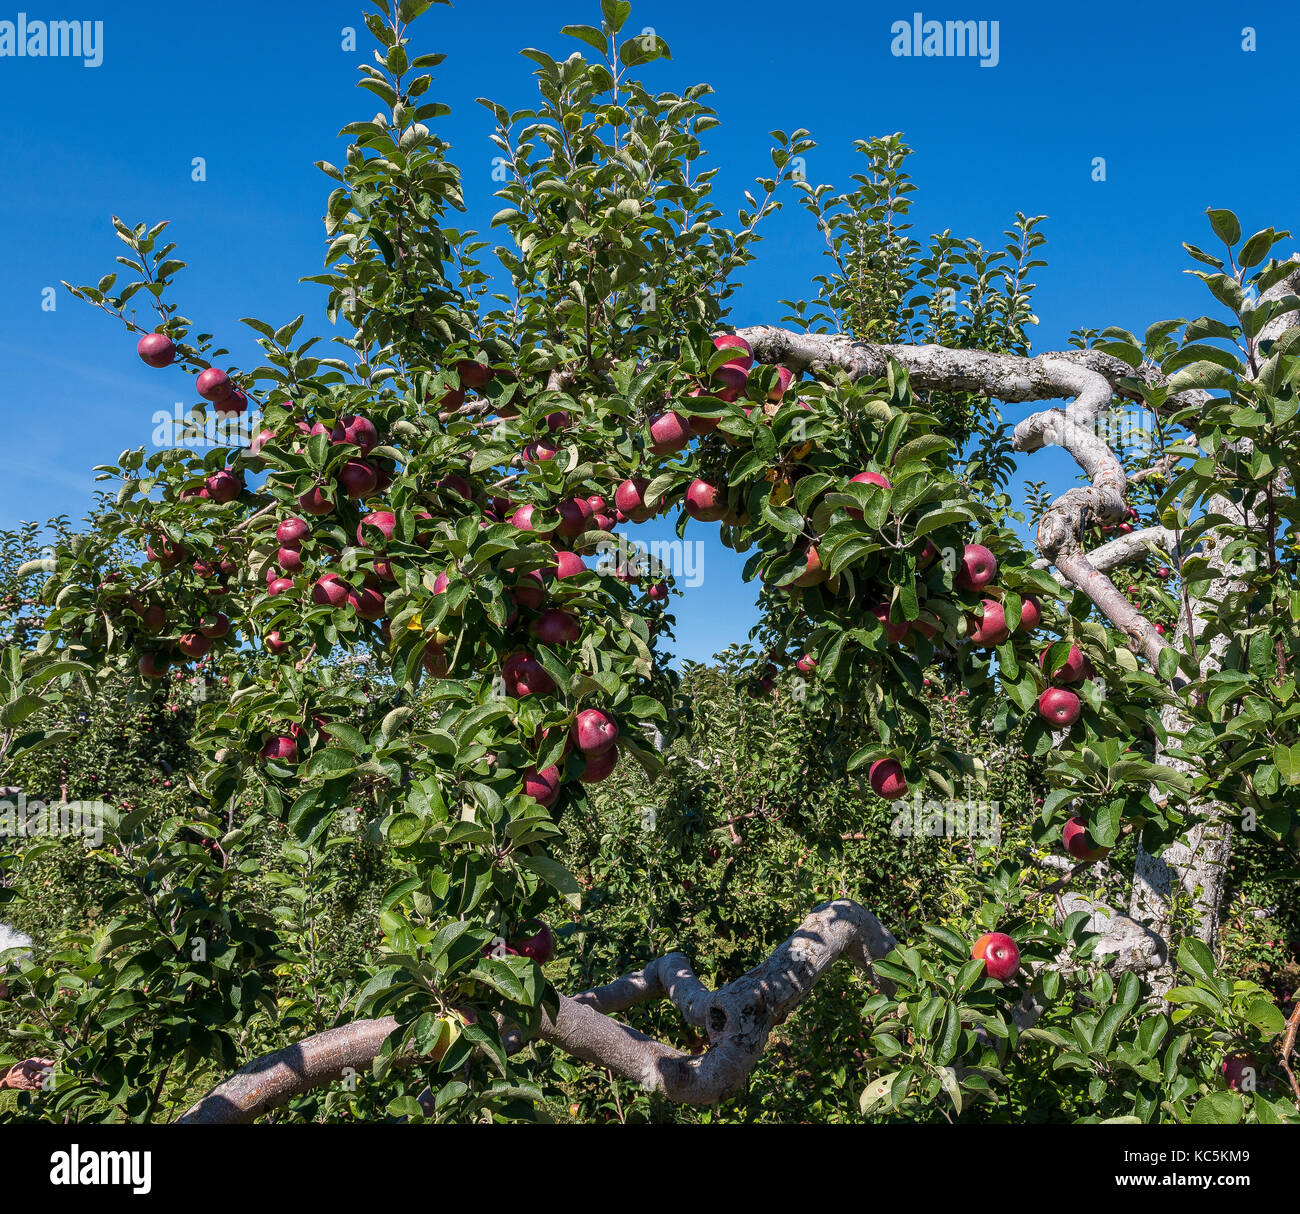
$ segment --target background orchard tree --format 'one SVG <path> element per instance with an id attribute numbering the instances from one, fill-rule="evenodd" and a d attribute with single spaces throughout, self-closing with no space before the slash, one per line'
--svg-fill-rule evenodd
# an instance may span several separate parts
<path id="1" fill-rule="evenodd" d="M 24 1106 L 57 1117 L 247 1121 L 289 1105 L 295 1115 L 449 1119 L 546 1117 L 559 1091 L 622 1116 L 750 1098 L 769 1109 L 787 1064 L 817 1066 L 826 1116 L 979 1116 L 1015 1101 L 1088 1119 L 1294 1121 L 1286 1020 L 1264 984 L 1217 970 L 1234 827 L 1268 881 L 1295 868 L 1295 448 L 1297 265 L 1270 256 L 1286 232 L 1242 237 L 1228 211 L 1209 213 L 1224 256 L 1195 250 L 1217 315 L 1087 335 L 1072 349 L 1030 357 L 1026 333 L 1042 218 L 1018 215 L 999 251 L 945 234 L 923 245 L 911 236 L 902 138 L 865 140 L 857 188 L 841 194 L 803 179 L 809 132 L 775 132 L 770 166 L 729 230 L 712 198 L 706 86 L 652 95 L 635 70 L 669 53 L 660 37 L 624 34 L 630 5 L 602 0 L 600 25 L 566 28 L 582 49 L 563 61 L 533 49 L 539 102 L 513 114 L 489 101 L 503 163 L 501 248 L 450 225 L 462 196 L 429 90 L 440 56 L 416 53 L 408 35 L 430 3 L 377 4 L 365 19 L 379 46 L 360 83 L 384 108 L 353 125 L 326 209 L 329 340 L 250 318 L 266 362 L 242 369 L 171 300 L 181 263 L 163 225 L 115 223 L 127 272 L 71 291 L 126 323 L 149 367 L 193 375 L 201 404 L 164 450 L 130 450 L 99 471 L 119 487 L 92 528 L 59 544 L 41 591 L 43 636 L 8 668 L 69 695 L 128 695 L 156 714 L 203 680 L 182 711 L 192 758 L 174 805 L 113 803 L 95 863 L 112 874 L 101 914 L 18 967 L 14 1033 L 58 1059 L 54 1089 Z M 763 586 L 756 645 L 707 670 L 673 671 L 660 648 L 672 631 L 672 576 L 632 559 L 625 527 L 678 509 L 678 530 L 713 524 Z M 827 237 L 829 265 L 779 324 L 732 329 L 727 305 L 772 210 L 798 198 Z M 1083 482 L 1036 501 L 1037 549 L 1025 549 L 1008 489 L 1015 456 L 1049 444 L 1076 457 Z M 346 951 L 322 930 L 340 901 L 343 856 L 372 867 L 374 931 Z M 1137 404 L 1155 421 L 1142 466 L 1111 441 L 1108 419 Z M 1005 807 L 995 832 L 927 830 L 977 796 Z M 21 846 L 8 900 L 33 904 L 46 846 Z M 994 402 L 1067 401 L 1007 428 Z M 228 440 L 207 451 L 183 442 L 212 412 Z M 688 865 L 721 895 L 696 922 Z M 904 896 L 881 889 L 881 867 L 911 866 Z M 852 997 L 832 1013 L 817 985 Z M 59 707 L 32 703 L 53 732 Z"/>

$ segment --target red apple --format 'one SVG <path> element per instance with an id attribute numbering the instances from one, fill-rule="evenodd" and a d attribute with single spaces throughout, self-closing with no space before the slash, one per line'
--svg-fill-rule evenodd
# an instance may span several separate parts
<path id="1" fill-rule="evenodd" d="M 359 460 L 349 460 L 342 467 L 338 476 L 339 483 L 348 497 L 354 499 L 362 498 L 374 492 L 377 484 L 377 470 L 372 464 Z"/>
<path id="2" fill-rule="evenodd" d="M 282 521 L 278 526 L 275 533 L 277 540 L 282 547 L 296 547 L 310 534 L 310 528 L 305 520 L 293 516 Z"/>
<path id="3" fill-rule="evenodd" d="M 692 437 L 690 424 L 688 420 L 680 414 L 670 412 L 657 415 L 651 419 L 649 428 L 651 440 L 649 449 L 656 454 L 663 455 L 670 454 L 685 448 Z"/>
<path id="4" fill-rule="evenodd" d="M 991 582 L 996 575 L 998 566 L 995 556 L 987 547 L 977 544 L 967 544 L 964 549 L 959 572 L 956 581 L 961 588 L 972 591 L 978 591 Z"/>
<path id="5" fill-rule="evenodd" d="M 212 641 L 198 632 L 189 632 L 182 635 L 178 642 L 178 647 L 187 657 L 199 658 L 205 655 L 212 647 Z"/>
<path id="6" fill-rule="evenodd" d="M 1085 679 L 1087 671 L 1087 661 L 1079 647 L 1071 645 L 1065 663 L 1053 674 L 1048 675 L 1052 682 L 1062 684 L 1077 684 Z M 1043 651 L 1040 656 L 1040 666 L 1046 674 L 1048 670 L 1047 662 L 1050 648 Z"/>
<path id="7" fill-rule="evenodd" d="M 882 474 L 872 471 L 864 471 L 851 478 L 849 483 L 867 483 L 887 490 L 892 488 L 891 482 Z M 863 512 L 855 507 L 847 507 L 846 512 L 851 519 L 862 520 Z"/>
<path id="8" fill-rule="evenodd" d="M 449 667 L 447 656 L 443 645 L 434 640 L 426 644 L 422 657 L 422 662 L 425 670 L 431 677 L 442 678 L 447 675 Z"/>
<path id="9" fill-rule="evenodd" d="M 580 626 L 576 618 L 564 611 L 554 609 L 543 612 L 533 623 L 531 629 L 532 635 L 542 642 L 551 645 L 571 643 L 579 639 L 581 632 Z"/>
<path id="10" fill-rule="evenodd" d="M 648 507 L 645 502 L 645 496 L 650 484 L 649 479 L 641 476 L 628 479 L 621 483 L 615 493 L 615 505 L 632 523 L 643 523 L 654 517 L 656 511 Z"/>
<path id="11" fill-rule="evenodd" d="M 278 735 L 268 740 L 260 751 L 260 755 L 263 759 L 290 764 L 298 762 L 298 748 L 296 738 L 288 735 Z"/>
<path id="12" fill-rule="evenodd" d="M 578 713 L 571 728 L 570 735 L 575 745 L 584 755 L 591 756 L 603 754 L 613 747 L 619 735 L 619 728 L 615 720 L 601 709 L 585 709 Z"/>
<path id="13" fill-rule="evenodd" d="M 909 623 L 894 624 L 889 622 L 890 610 L 890 603 L 882 603 L 873 608 L 872 614 L 877 618 L 885 629 L 889 643 L 898 644 L 906 637 L 911 627 Z"/>
<path id="14" fill-rule="evenodd" d="M 1238 1051 L 1227 1056 L 1221 1065 L 1220 1072 L 1229 1090 L 1244 1090 L 1253 1091 L 1257 1085 L 1259 1062 L 1257 1057 L 1249 1051 Z"/>
<path id="15" fill-rule="evenodd" d="M 1063 845 L 1070 854 L 1081 861 L 1092 862 L 1099 861 L 1109 854 L 1110 848 L 1096 845 L 1088 834 L 1086 824 L 1077 817 L 1072 817 L 1064 826 L 1062 834 Z"/>
<path id="16" fill-rule="evenodd" d="M 456 363 L 456 370 L 462 385 L 472 390 L 477 390 L 486 386 L 494 378 L 494 372 L 484 364 L 471 360 L 461 360 Z"/>
<path id="17" fill-rule="evenodd" d="M 290 645 L 281 636 L 280 632 L 277 629 L 266 636 L 265 641 L 266 648 L 272 653 L 278 655 L 286 652 L 290 649 Z"/>
<path id="18" fill-rule="evenodd" d="M 242 480 L 231 471 L 222 469 L 206 478 L 206 487 L 211 499 L 221 505 L 232 501 L 239 497 L 243 490 Z"/>
<path id="19" fill-rule="evenodd" d="M 806 654 L 796 662 L 796 669 L 803 675 L 809 675 L 817 668 L 818 664 L 817 660 L 811 655 Z"/>
<path id="20" fill-rule="evenodd" d="M 974 615 L 968 617 L 970 628 L 968 635 L 972 644 L 983 647 L 991 647 L 1003 643 L 1010 635 L 1010 630 L 1006 627 L 1005 614 L 1001 603 L 992 599 L 984 599 Z"/>
<path id="21" fill-rule="evenodd" d="M 898 760 L 890 758 L 875 761 L 869 770 L 868 776 L 869 782 L 874 792 L 883 799 L 891 801 L 899 799 L 907 795 L 908 787 L 901 765 Z"/>
<path id="22" fill-rule="evenodd" d="M 512 946 L 518 955 L 529 957 L 539 965 L 543 965 L 550 960 L 554 950 L 554 938 L 549 926 L 543 924 L 540 930 L 532 936 L 521 941 L 516 941 Z"/>
<path id="23" fill-rule="evenodd" d="M 610 775 L 616 767 L 618 759 L 618 752 L 616 748 L 612 748 L 600 754 L 587 757 L 583 771 L 579 777 L 579 781 L 584 784 L 590 784 L 602 781 Z"/>
<path id="24" fill-rule="evenodd" d="M 370 543 L 367 537 L 375 537 L 377 533 L 385 543 L 393 538 L 397 520 L 395 515 L 388 511 L 373 511 L 362 517 L 358 525 L 356 534 L 358 545 L 369 548 Z"/>
<path id="25" fill-rule="evenodd" d="M 540 439 L 528 444 L 524 451 L 524 460 L 528 463 L 546 462 L 554 459 L 558 451 L 557 445 L 548 439 Z"/>
<path id="26" fill-rule="evenodd" d="M 559 549 L 555 550 L 555 577 L 559 579 L 578 575 L 587 572 L 587 567 L 580 556 L 571 551 Z"/>
<path id="27" fill-rule="evenodd" d="M 333 608 L 341 607 L 347 600 L 350 590 L 348 584 L 342 580 L 338 574 L 330 573 L 319 578 L 312 588 L 312 601 L 319 606 L 327 606 Z"/>
<path id="28" fill-rule="evenodd" d="M 734 349 L 739 352 L 729 365 L 734 365 L 746 370 L 752 368 L 754 360 L 752 354 L 752 349 L 746 340 L 734 334 L 719 334 L 712 339 L 716 350 Z"/>
<path id="29" fill-rule="evenodd" d="M 383 614 L 385 606 L 384 596 L 377 578 L 367 574 L 361 589 L 349 589 L 346 599 L 349 606 L 360 618 L 371 621 L 379 619 Z"/>
<path id="30" fill-rule="evenodd" d="M 211 640 L 221 639 L 228 635 L 230 630 L 230 619 L 222 612 L 207 613 L 200 621 L 199 630 L 203 636 Z"/>
<path id="31" fill-rule="evenodd" d="M 1041 609 L 1036 599 L 1031 596 L 1023 598 L 1022 603 L 1020 622 L 1017 631 L 1031 631 L 1037 628 L 1041 620 Z"/>
<path id="32" fill-rule="evenodd" d="M 333 501 L 324 491 L 322 487 L 317 486 L 303 494 L 297 499 L 298 507 L 306 514 L 313 517 L 320 517 L 330 514 L 333 509 Z"/>
<path id="33" fill-rule="evenodd" d="M 588 529 L 592 516 L 591 507 L 585 499 L 574 498 L 560 501 L 558 509 L 561 520 L 556 533 L 563 537 L 572 538 L 582 534 Z"/>
<path id="34" fill-rule="evenodd" d="M 301 571 L 304 566 L 304 560 L 301 551 L 295 547 L 290 548 L 280 548 L 277 553 L 277 560 L 280 566 L 286 573 L 295 574 Z"/>
<path id="35" fill-rule="evenodd" d="M 378 442 L 378 432 L 373 423 L 363 415 L 345 414 L 340 417 L 331 431 L 331 441 L 335 444 L 351 444 L 360 448 L 362 454 L 367 454 Z"/>
<path id="36" fill-rule="evenodd" d="M 793 373 L 790 369 L 784 366 L 777 366 L 778 380 L 777 385 L 768 393 L 767 400 L 774 403 L 780 402 L 794 378 Z"/>
<path id="37" fill-rule="evenodd" d="M 737 401 L 745 395 L 748 384 L 748 370 L 734 363 L 730 363 L 719 368 L 711 375 L 711 388 L 707 394 L 729 403 Z M 720 418 L 696 418 L 691 421 L 692 434 L 705 433 L 715 429 L 721 420 Z M 705 423 L 702 430 L 700 423 Z"/>
<path id="38" fill-rule="evenodd" d="M 196 388 L 200 396 L 209 401 L 220 401 L 230 394 L 234 387 L 226 371 L 213 367 L 203 370 L 196 379 Z"/>
<path id="39" fill-rule="evenodd" d="M 690 483 L 685 496 L 685 508 L 690 517 L 698 521 L 707 522 L 720 521 L 728 511 L 727 498 L 724 491 L 704 480 L 697 478 Z"/>
<path id="40" fill-rule="evenodd" d="M 551 766 L 540 771 L 532 766 L 523 773 L 523 792 L 545 807 L 550 807 L 559 796 L 561 789 L 560 773 L 557 767 Z"/>
<path id="41" fill-rule="evenodd" d="M 162 333 L 150 333 L 140 338 L 137 344 L 137 354 L 145 364 L 152 368 L 159 369 L 164 368 L 172 364 L 176 356 L 176 347 L 169 337 Z"/>
<path id="42" fill-rule="evenodd" d="M 538 660 L 527 652 L 517 652 L 506 659 L 502 668 L 502 675 L 507 694 L 515 698 L 520 699 L 532 694 L 547 694 L 555 689 L 555 684 Z"/>
<path id="43" fill-rule="evenodd" d="M 1043 692 L 1038 701 L 1038 714 L 1045 722 L 1058 728 L 1064 728 L 1072 725 L 1080 718 L 1082 706 L 1079 697 L 1072 692 L 1062 688 L 1050 688 Z"/>
<path id="44" fill-rule="evenodd" d="M 268 582 L 267 592 L 269 596 L 274 597 L 292 590 L 294 586 L 293 580 L 286 577 L 277 577 Z"/>
<path id="45" fill-rule="evenodd" d="M 1013 939 L 1004 933 L 995 932 L 982 935 L 973 945 L 971 953 L 972 959 L 984 960 L 986 975 L 1003 983 L 1016 975 L 1020 965 L 1020 956 L 1018 948 Z"/>
<path id="46" fill-rule="evenodd" d="M 828 575 L 822 565 L 818 550 L 815 545 L 809 545 L 805 553 L 804 572 L 794 581 L 793 585 L 804 588 L 814 586 L 826 580 Z"/>
<path id="47" fill-rule="evenodd" d="M 172 658 L 168 654 L 161 652 L 148 652 L 142 654 L 138 662 L 138 668 L 141 675 L 148 679 L 160 679 L 165 677 L 170 666 Z"/>

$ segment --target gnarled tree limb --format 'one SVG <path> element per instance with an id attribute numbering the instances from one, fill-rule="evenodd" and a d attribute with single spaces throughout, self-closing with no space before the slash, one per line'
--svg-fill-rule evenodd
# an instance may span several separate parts
<path id="1" fill-rule="evenodd" d="M 617 981 L 573 997 L 561 996 L 556 1016 L 543 1015 L 537 1036 L 576 1058 L 593 1063 L 681 1104 L 712 1105 L 740 1087 L 762 1054 L 771 1033 L 807 997 L 826 970 L 842 957 L 871 975 L 880 988 L 892 991 L 892 984 L 872 974 L 872 965 L 896 946 L 895 938 L 868 910 L 844 898 L 815 908 L 768 959 L 716 992 L 707 991 L 681 953 L 672 953 Z M 253 1061 L 210 1092 L 177 1120 L 184 1124 L 247 1123 L 304 1092 L 340 1079 L 349 1070 L 360 1072 L 370 1065 L 397 1024 L 392 1017 L 358 1022 L 324 1032 Z M 690 1055 L 648 1037 L 614 1019 L 611 1014 L 656 999 L 670 999 L 690 1024 L 707 1032 L 711 1045 L 701 1056 Z M 513 1052 L 527 1043 L 521 1033 L 507 1033 L 507 1048 Z M 418 1061 L 406 1052 L 397 1063 Z"/>

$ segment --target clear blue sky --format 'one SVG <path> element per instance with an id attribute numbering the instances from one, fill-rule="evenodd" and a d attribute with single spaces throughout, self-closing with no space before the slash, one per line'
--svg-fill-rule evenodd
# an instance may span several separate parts
<path id="1" fill-rule="evenodd" d="M 834 0 L 803 7 L 764 0 L 725 6 L 653 0 L 634 5 L 630 28 L 652 27 L 671 44 L 674 60 L 647 70 L 653 84 L 677 89 L 707 79 L 722 121 L 709 146 L 721 169 L 719 199 L 735 199 L 768 164 L 769 129 L 807 127 L 821 144 L 808 160 L 809 179 L 843 185 L 857 168 L 853 139 L 901 130 L 914 149 L 915 232 L 949 229 L 995 245 L 1016 211 L 1047 214 L 1047 268 L 1039 273 L 1037 351 L 1057 348 L 1076 325 L 1143 327 L 1155 319 L 1205 313 L 1209 296 L 1188 275 L 1180 240 L 1208 244 L 1206 205 L 1236 208 L 1246 229 L 1294 227 L 1299 184 L 1293 132 L 1272 114 L 1289 91 L 1300 34 L 1300 5 L 1262 0 L 1243 10 L 1193 0 L 1073 6 L 946 0 L 945 8 Z M 177 282 L 183 313 L 222 337 L 245 366 L 256 354 L 237 318 L 251 314 L 275 322 L 319 311 L 320 289 L 296 281 L 320 268 L 325 181 L 312 162 L 339 157 L 338 128 L 376 108 L 353 84 L 360 55 L 340 50 L 343 27 L 359 26 L 363 0 L 194 4 L 32 2 L 0 9 L 0 19 L 103 19 L 103 65 L 92 69 L 69 59 L 0 58 L 0 215 L 7 238 L 0 309 L 0 377 L 7 440 L 0 449 L 0 525 L 83 511 L 91 499 L 91 467 L 149 440 L 153 412 L 190 399 L 178 374 L 146 370 L 118 325 L 60 290 L 55 312 L 42 311 L 42 290 L 63 280 L 92 283 L 115 266 L 111 212 L 133 221 L 168 219 L 189 268 Z M 448 53 L 430 95 L 454 106 L 441 128 L 465 173 L 470 225 L 483 229 L 494 212 L 489 115 L 474 100 L 486 94 L 514 109 L 532 100 L 531 65 L 516 53 L 528 45 L 566 56 L 576 45 L 557 34 L 564 23 L 599 23 L 597 1 L 477 0 L 433 9 L 418 23 L 418 49 Z M 791 205 L 771 223 L 732 318 L 737 325 L 777 319 L 779 299 L 802 297 L 819 266 L 819 240 L 802 208 Z M 755 617 L 753 589 L 739 582 L 739 560 L 709 540 L 705 584 L 678 603 L 678 654 L 700 660 L 744 635 Z M 919 9 L 926 18 L 999 21 L 999 65 L 984 69 L 973 59 L 892 57 L 890 25 Z M 1061 484 L 1074 472 L 1057 454 L 1034 456 L 1027 474 Z M 190 181 L 194 156 L 207 158 L 207 182 Z M 1090 179 L 1095 156 L 1106 157 L 1107 181 Z M 1257 50 L 1242 51 L 1242 28 L 1257 29 Z"/>

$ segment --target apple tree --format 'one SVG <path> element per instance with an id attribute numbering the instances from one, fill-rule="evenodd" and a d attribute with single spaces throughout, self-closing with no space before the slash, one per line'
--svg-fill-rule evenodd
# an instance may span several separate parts
<path id="1" fill-rule="evenodd" d="M 107 923 L 22 966 L 15 1001 L 31 1032 L 60 1057 L 52 1114 L 156 1117 L 166 1083 L 213 1075 L 182 1121 L 243 1121 L 367 1074 L 395 1117 L 525 1116 L 539 1095 L 528 1059 L 539 1043 L 675 1103 L 709 1106 L 742 1089 L 774 1032 L 842 959 L 872 983 L 863 1110 L 949 1101 L 958 1112 L 992 1092 L 1025 1051 L 1044 1051 L 1099 1098 L 1122 1073 L 1125 1119 L 1294 1119 L 1288 1100 L 1240 1081 L 1287 1026 L 1263 989 L 1216 974 L 1219 903 L 1236 830 L 1284 841 L 1296 825 L 1295 580 L 1296 263 L 1270 256 L 1284 232 L 1242 237 L 1230 212 L 1209 212 L 1222 254 L 1193 249 L 1217 315 L 1081 336 L 1075 348 L 1030 356 L 1027 334 L 1040 219 L 1019 215 L 1000 251 L 944 235 L 921 247 L 907 229 L 906 149 L 897 135 L 860 144 L 869 171 L 845 194 L 804 179 L 809 132 L 774 132 L 770 164 L 729 229 L 713 199 L 707 86 L 654 94 L 636 70 L 669 54 L 657 34 L 625 34 L 629 4 L 602 0 L 600 25 L 566 28 L 581 49 L 562 61 L 533 49 L 538 102 L 516 113 L 488 101 L 504 166 L 498 245 L 454 226 L 463 187 L 428 94 L 440 55 L 414 53 L 409 28 L 432 4 L 378 0 L 365 20 L 378 46 L 360 81 L 382 108 L 350 126 L 326 208 L 327 337 L 250 318 L 264 362 L 244 369 L 172 300 L 182 265 L 165 225 L 115 223 L 126 273 L 71 290 L 124 323 L 150 367 L 193 375 L 201 403 L 172 446 L 126 451 L 99 471 L 118 488 L 94 531 L 58 548 L 42 590 L 45 630 L 28 659 L 55 685 L 126 678 L 158 697 L 202 662 L 229 690 L 195 705 L 198 770 L 183 809 L 161 825 L 129 809 L 108 814 L 109 847 L 121 876 Z M 761 584 L 761 651 L 746 678 L 757 697 L 797 674 L 804 718 L 835 778 L 862 773 L 876 798 L 959 800 L 973 755 L 936 714 L 935 679 L 962 690 L 972 718 L 1037 768 L 1046 789 L 1034 837 L 1061 841 L 1054 854 L 954 872 L 968 910 L 904 939 L 850 892 L 813 906 L 770 955 L 711 990 L 683 951 L 669 951 L 568 994 L 548 980 L 557 910 L 582 892 L 557 855 L 615 770 L 690 763 L 671 747 L 686 728 L 680 678 L 665 661 L 674 579 L 628 544 L 628 527 L 675 513 L 679 537 L 712 525 Z M 330 852 L 361 836 L 382 855 L 381 947 L 306 1006 L 294 986 L 313 976 L 314 916 Z M 787 197 L 799 200 L 827 238 L 828 266 L 780 323 L 736 327 L 728 307 L 767 218 Z M 1076 458 L 1081 483 L 1036 501 L 1037 544 L 1026 548 L 1008 489 L 1014 460 L 1051 444 Z M 283 830 L 298 915 L 276 915 L 246 900 L 259 839 Z M 1081 893 L 1126 836 L 1140 840 L 1127 905 Z M 664 1001 L 705 1046 L 691 1053 L 631 1027 L 625 1013 Z M 1141 467 L 1107 427 L 1127 410 L 1153 419 Z M 183 441 L 211 412 L 230 438 L 205 452 Z M 1065 402 L 1005 426 L 996 403 Z"/>

